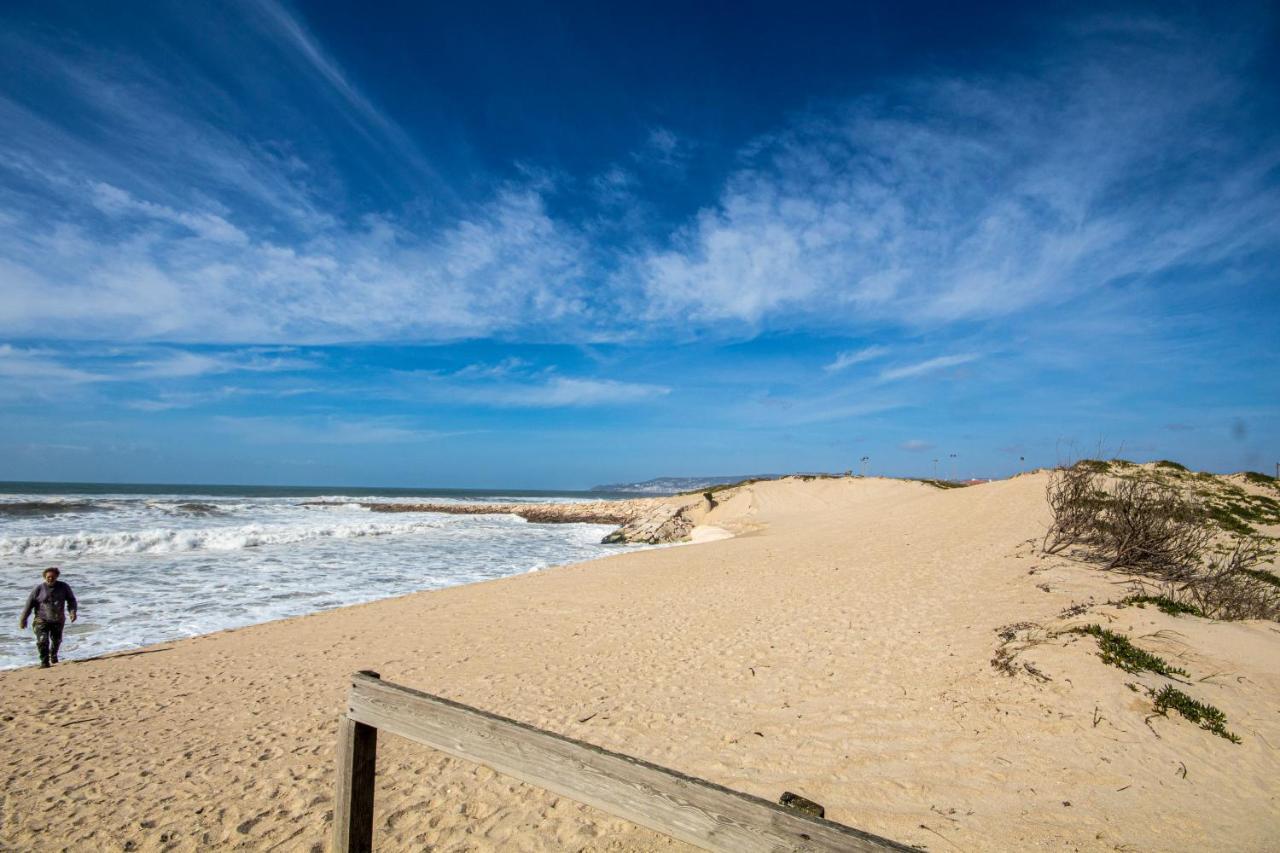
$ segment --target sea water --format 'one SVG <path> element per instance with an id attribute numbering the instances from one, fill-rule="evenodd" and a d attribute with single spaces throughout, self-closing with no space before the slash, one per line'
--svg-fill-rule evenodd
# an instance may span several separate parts
<path id="1" fill-rule="evenodd" d="M 578 501 L 603 497 L 581 493 L 282 488 L 0 483 L 0 595 L 11 615 L 0 623 L 0 669 L 36 663 L 32 632 L 18 630 L 18 614 L 44 567 L 57 565 L 79 599 L 79 621 L 67 625 L 61 657 L 76 659 L 403 594 L 512 575 L 594 558 L 636 547 L 599 544 L 610 526 L 583 524 L 531 524 L 514 515 L 465 515 L 372 512 L 361 503 Z"/>

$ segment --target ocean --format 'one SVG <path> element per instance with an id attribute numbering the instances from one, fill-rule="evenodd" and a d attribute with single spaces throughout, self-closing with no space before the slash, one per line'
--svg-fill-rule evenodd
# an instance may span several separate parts
<path id="1" fill-rule="evenodd" d="M 0 588 L 12 616 L 0 623 L 0 670 L 37 663 L 32 632 L 18 630 L 18 614 L 44 567 L 57 565 L 80 601 L 79 620 L 67 626 L 61 658 L 76 659 L 399 595 L 523 573 L 643 547 L 599 544 L 611 526 L 582 524 L 533 524 L 511 515 L 388 514 L 371 512 L 357 502 L 566 502 L 624 496 L 582 492 L 437 490 L 171 485 L 0 483 Z"/>

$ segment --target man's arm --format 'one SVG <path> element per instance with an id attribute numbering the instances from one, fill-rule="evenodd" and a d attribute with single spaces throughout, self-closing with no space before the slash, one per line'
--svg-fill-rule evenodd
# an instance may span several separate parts
<path id="1" fill-rule="evenodd" d="M 26 630 L 28 618 L 35 607 L 38 590 L 38 588 L 34 588 L 29 595 L 20 617 L 20 629 Z"/>
<path id="2" fill-rule="evenodd" d="M 70 621 L 75 622 L 77 618 L 77 600 L 70 586 L 65 584 L 65 590 L 67 598 L 67 605 L 70 617 Z"/>

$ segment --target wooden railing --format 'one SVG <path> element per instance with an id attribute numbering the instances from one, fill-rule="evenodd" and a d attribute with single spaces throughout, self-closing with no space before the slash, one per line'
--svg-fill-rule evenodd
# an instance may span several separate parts
<path id="1" fill-rule="evenodd" d="M 334 853 L 371 852 L 374 820 L 374 787 L 378 730 L 389 732 L 471 761 L 702 848 L 720 851 L 903 851 L 912 849 L 882 838 L 640 760 L 413 689 L 382 681 L 376 672 L 354 674 L 346 713 L 339 722 L 337 793 L 332 840 Z"/>

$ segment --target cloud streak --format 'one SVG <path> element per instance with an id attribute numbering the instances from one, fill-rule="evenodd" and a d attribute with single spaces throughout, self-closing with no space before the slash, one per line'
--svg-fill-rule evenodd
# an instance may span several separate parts
<path id="1" fill-rule="evenodd" d="M 944 370 L 973 362 L 980 358 L 979 354 L 969 353 L 935 357 L 914 363 L 886 369 L 880 372 L 879 379 L 883 382 L 890 382 L 924 376 Z"/>
<path id="2" fill-rule="evenodd" d="M 888 348 L 881 346 L 871 346 L 856 350 L 844 351 L 837 354 L 835 359 L 823 367 L 825 372 L 832 373 L 843 371 L 849 367 L 882 357 L 889 352 Z"/>
<path id="3" fill-rule="evenodd" d="M 466 433 L 422 429 L 395 418 L 369 419 L 333 417 L 242 417 L 220 416 L 213 420 L 218 427 L 253 443 L 284 444 L 378 445 L 434 441 Z"/>

